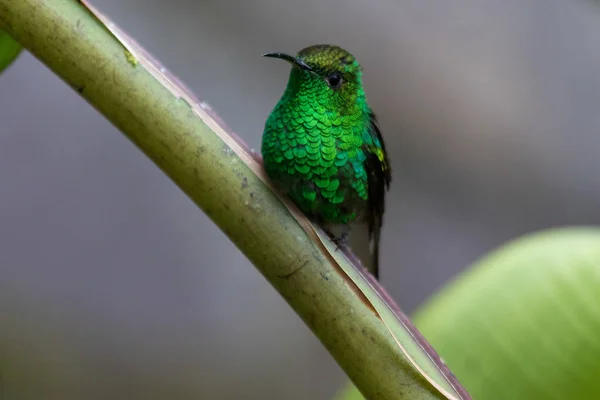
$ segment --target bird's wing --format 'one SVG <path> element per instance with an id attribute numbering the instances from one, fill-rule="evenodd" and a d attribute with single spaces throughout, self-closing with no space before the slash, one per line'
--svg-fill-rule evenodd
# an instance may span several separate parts
<path id="1" fill-rule="evenodd" d="M 369 237 L 373 242 L 373 274 L 378 279 L 379 260 L 379 249 L 380 235 L 384 210 L 384 203 L 385 193 L 389 188 L 391 180 L 391 171 L 384 141 L 382 136 L 374 113 L 370 112 L 369 117 L 370 121 L 364 147 L 365 152 L 367 157 L 366 162 L 366 168 L 368 176 L 368 202 L 369 212 L 368 221 Z"/>

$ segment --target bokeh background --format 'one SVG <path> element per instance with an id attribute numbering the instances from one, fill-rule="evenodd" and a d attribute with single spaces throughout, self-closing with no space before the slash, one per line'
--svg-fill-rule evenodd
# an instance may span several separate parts
<path id="1" fill-rule="evenodd" d="M 336 43 L 352 51 L 364 65 L 366 91 L 386 137 L 394 174 L 382 241 L 382 282 L 406 312 L 411 312 L 427 297 L 484 253 L 521 234 L 554 226 L 600 223 L 600 112 L 600 7 L 584 0 L 413 0 L 329 1 L 223 0 L 219 1 L 95 0 L 95 4 L 140 42 L 216 110 L 232 129 L 258 150 L 264 121 L 283 91 L 289 71 L 287 64 L 259 57 L 266 51 L 294 52 L 313 43 Z M 329 399 L 346 379 L 341 370 L 290 308 L 218 229 L 159 170 L 99 114 L 33 57 L 25 53 L 0 78 L 0 399 L 240 399 Z"/>

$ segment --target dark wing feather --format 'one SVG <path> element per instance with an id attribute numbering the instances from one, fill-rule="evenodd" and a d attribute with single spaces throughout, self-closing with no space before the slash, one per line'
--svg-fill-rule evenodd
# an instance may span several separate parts
<path id="1" fill-rule="evenodd" d="M 381 230 L 385 205 L 384 198 L 391 181 L 391 171 L 384 141 L 378 126 L 375 115 L 371 112 L 370 115 L 369 134 L 374 139 L 373 142 L 379 142 L 380 146 L 370 145 L 365 146 L 365 151 L 367 156 L 366 165 L 368 176 L 368 204 L 369 210 L 368 221 L 369 237 L 373 242 L 373 275 L 378 279 L 379 269 L 379 247 Z"/>

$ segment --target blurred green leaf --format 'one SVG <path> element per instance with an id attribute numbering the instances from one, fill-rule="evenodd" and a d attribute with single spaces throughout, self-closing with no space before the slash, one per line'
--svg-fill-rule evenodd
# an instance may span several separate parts
<path id="1" fill-rule="evenodd" d="M 351 382 L 348 384 L 339 391 L 334 398 L 334 400 L 364 400 L 364 398 L 354 385 Z"/>
<path id="2" fill-rule="evenodd" d="M 15 60 L 22 50 L 22 46 L 17 42 L 9 35 L 5 31 L 0 30 L 0 73 L 5 69 Z"/>
<path id="3" fill-rule="evenodd" d="M 515 241 L 487 256 L 423 306 L 416 315 L 415 322 L 471 394 L 474 399 L 530 399 L 535 398 L 600 399 L 600 314 L 600 229 L 568 228 L 533 234 Z"/>
<path id="4" fill-rule="evenodd" d="M 596 378 L 600 373 L 600 228 L 564 228 L 534 234 L 518 239 L 483 258 L 421 307 L 415 315 L 414 322 L 459 379 L 474 399 L 600 399 L 600 380 Z M 362 398 L 352 386 L 340 393 L 339 399 L 353 400 Z"/>

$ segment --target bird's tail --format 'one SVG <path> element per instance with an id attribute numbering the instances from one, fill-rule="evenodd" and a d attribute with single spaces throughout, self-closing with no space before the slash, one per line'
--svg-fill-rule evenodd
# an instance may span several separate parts
<path id="1" fill-rule="evenodd" d="M 379 255 L 380 241 L 381 227 L 375 224 L 373 231 L 373 250 L 372 248 L 373 258 L 372 273 L 375 278 L 379 281 Z"/>

